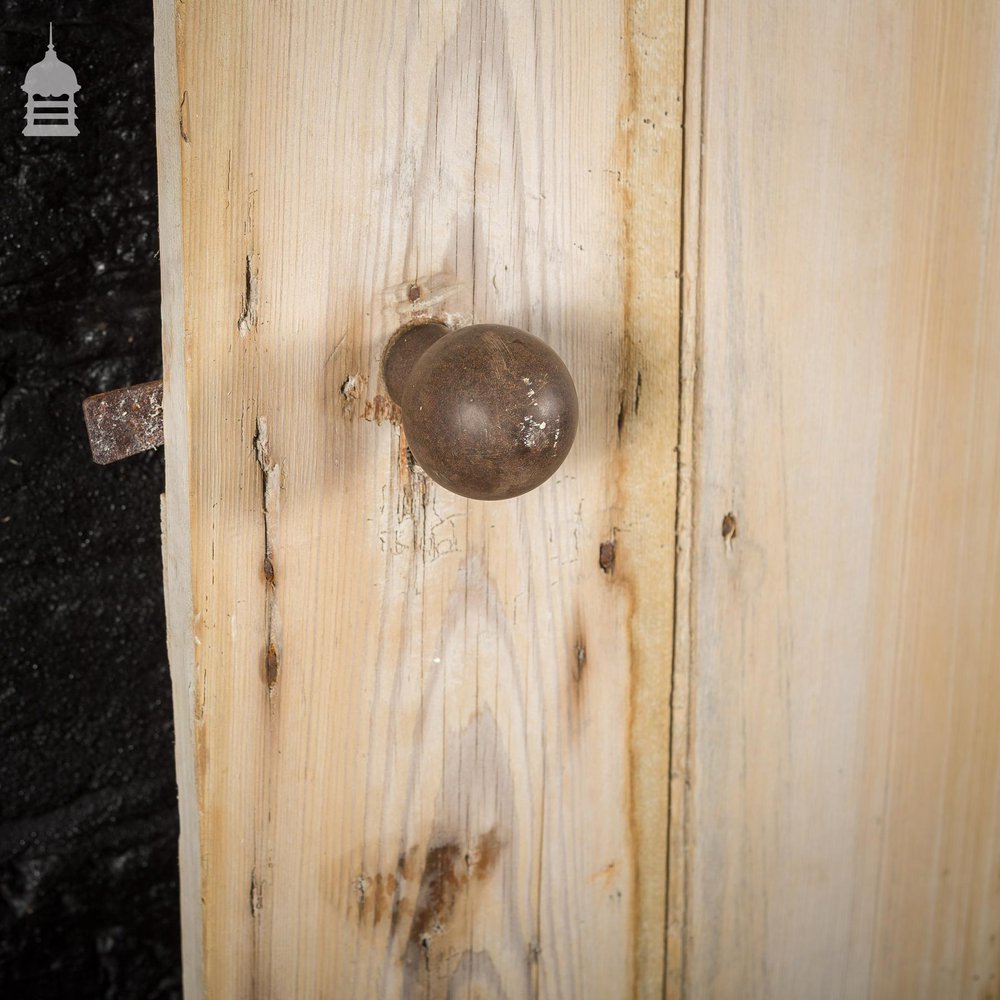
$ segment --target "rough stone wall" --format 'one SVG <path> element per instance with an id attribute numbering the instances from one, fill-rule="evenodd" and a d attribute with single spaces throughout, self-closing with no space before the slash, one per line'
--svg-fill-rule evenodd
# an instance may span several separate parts
<path id="1" fill-rule="evenodd" d="M 0 997 L 155 998 L 181 995 L 176 856 L 177 821 L 169 682 L 165 650 L 159 535 L 159 495 L 163 486 L 162 453 L 149 453 L 107 468 L 91 465 L 80 407 L 85 395 L 161 375 L 151 0 L 0 0 L 0 652 Z M 22 137 L 25 95 L 19 90 L 27 68 L 44 55 L 50 18 L 58 56 L 74 68 L 82 88 L 77 98 L 79 138 Z"/>

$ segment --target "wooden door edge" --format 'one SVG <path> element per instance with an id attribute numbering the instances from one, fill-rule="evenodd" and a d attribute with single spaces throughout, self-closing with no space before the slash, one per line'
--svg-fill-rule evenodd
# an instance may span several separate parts
<path id="1" fill-rule="evenodd" d="M 165 460 L 165 492 L 161 500 L 161 528 L 168 657 L 171 675 L 180 830 L 179 843 L 179 875 L 184 998 L 198 1000 L 204 993 L 204 959 L 201 890 L 200 813 L 196 775 L 196 728 L 197 666 L 193 628 L 193 582 L 190 537 L 190 456 L 186 393 L 181 150 L 184 137 L 179 79 L 175 5 L 173 0 L 154 0 L 154 48 L 162 340 L 164 381 L 163 409 Z"/>

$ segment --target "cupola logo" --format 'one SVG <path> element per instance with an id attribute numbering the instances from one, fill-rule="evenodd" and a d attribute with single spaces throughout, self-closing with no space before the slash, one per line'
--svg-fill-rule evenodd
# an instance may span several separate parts
<path id="1" fill-rule="evenodd" d="M 57 57 L 52 40 L 52 26 L 50 22 L 48 49 L 42 61 L 30 66 L 21 89 L 27 94 L 26 124 L 22 134 L 32 136 L 76 136 L 80 133 L 76 125 L 75 96 L 81 89 L 73 69 Z"/>

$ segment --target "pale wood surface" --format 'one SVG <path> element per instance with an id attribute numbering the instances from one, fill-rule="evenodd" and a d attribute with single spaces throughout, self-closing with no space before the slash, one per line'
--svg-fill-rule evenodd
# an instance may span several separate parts
<path id="1" fill-rule="evenodd" d="M 164 370 L 163 414 L 165 433 L 165 493 L 161 498 L 161 525 L 167 641 L 172 687 L 180 833 L 179 854 L 180 903 L 184 996 L 198 998 L 204 994 L 203 929 L 201 901 L 200 824 L 197 792 L 194 706 L 197 667 L 193 634 L 192 559 L 190 508 L 190 429 L 188 424 L 185 360 L 184 276 L 180 150 L 176 137 L 178 80 L 175 22 L 170 4 L 159 4 L 155 10 L 155 70 L 158 183 L 158 228 L 161 271 L 161 317 Z"/>
<path id="2" fill-rule="evenodd" d="M 668 717 L 676 479 L 683 4 L 678 0 L 208 2 L 156 1 L 161 207 L 173 237 L 164 258 L 167 483 L 165 547 L 184 831 L 185 959 L 189 997 L 498 996 L 596 997 L 661 994 L 664 974 Z M 399 323 L 420 311 L 520 325 L 548 339 L 573 371 L 584 406 L 576 448 L 553 481 L 518 501 L 491 505 L 455 499 L 410 467 L 377 378 L 381 348 Z M 613 568 L 598 559 L 604 542 L 616 547 Z"/>
<path id="3" fill-rule="evenodd" d="M 701 171 L 685 213 L 685 242 L 696 241 L 697 350 L 693 545 L 686 664 L 691 695 L 686 766 L 685 878 L 672 880 L 672 904 L 685 929 L 676 971 L 690 997 L 996 998 L 1000 992 L 1000 454 L 1000 6 L 992 2 L 712 2 L 704 22 L 704 63 L 689 61 L 689 74 L 705 89 L 688 122 L 687 171 Z M 736 532 L 722 537 L 726 514 L 734 514 Z M 691 17 L 701 37 L 701 3 Z"/>

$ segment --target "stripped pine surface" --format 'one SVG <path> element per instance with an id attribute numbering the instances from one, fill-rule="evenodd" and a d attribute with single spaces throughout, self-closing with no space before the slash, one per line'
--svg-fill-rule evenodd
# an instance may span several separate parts
<path id="1" fill-rule="evenodd" d="M 660 996 L 664 980 L 668 734 L 676 481 L 683 8 L 682 0 L 392 0 L 203 2 L 155 0 L 162 235 L 167 473 L 164 543 L 181 802 L 185 980 L 189 997 L 537 996 L 562 997 Z M 561 353 L 576 379 L 583 407 L 577 443 L 565 466 L 540 490 L 506 504 L 463 501 L 436 487 L 413 465 L 378 376 L 381 348 L 399 325 L 419 315 L 514 324 L 539 334 Z"/>
<path id="2" fill-rule="evenodd" d="M 672 975 L 690 997 L 994 998 L 1000 995 L 1000 349 L 1000 6 L 991 2 L 712 2 L 689 4 L 689 79 L 686 159 L 685 256 L 693 286 L 685 292 L 685 341 L 693 344 L 692 434 L 681 454 L 694 457 L 692 551 L 679 595 L 678 646 L 687 664 L 674 744 L 686 780 L 673 783 L 685 829 L 671 862 Z"/>

